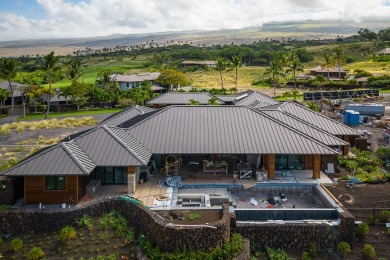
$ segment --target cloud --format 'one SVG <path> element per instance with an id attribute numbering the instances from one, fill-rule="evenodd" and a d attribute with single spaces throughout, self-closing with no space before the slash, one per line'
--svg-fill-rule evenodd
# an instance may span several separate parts
<path id="1" fill-rule="evenodd" d="M 0 13 L 0 25 L 1 31 L 0 40 L 78 37 L 101 36 L 118 33 L 129 34 L 170 31 L 193 30 L 235 29 L 254 26 L 261 26 L 264 22 L 276 21 L 299 20 L 341 19 L 356 21 L 372 17 L 389 19 L 390 10 L 389 0 L 357 0 L 353 1 L 345 0 L 244 0 L 150 0 L 87 0 L 81 1 L 59 0 L 36 0 L 39 7 L 43 9 L 43 17 L 33 18 L 27 18 L 17 13 Z M 27 5 L 20 8 L 28 8 Z"/>

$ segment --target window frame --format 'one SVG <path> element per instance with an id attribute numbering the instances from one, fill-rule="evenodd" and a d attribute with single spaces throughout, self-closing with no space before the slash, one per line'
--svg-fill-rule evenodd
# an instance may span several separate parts
<path id="1" fill-rule="evenodd" d="M 67 179 L 66 181 L 66 176 L 45 176 L 45 191 L 65 191 L 66 189 L 66 185 Z M 55 178 L 54 184 L 55 188 L 53 189 L 48 189 L 47 182 L 48 184 L 48 178 Z M 64 178 L 64 187 L 60 189 L 59 186 L 59 182 L 60 182 L 59 178 Z"/>

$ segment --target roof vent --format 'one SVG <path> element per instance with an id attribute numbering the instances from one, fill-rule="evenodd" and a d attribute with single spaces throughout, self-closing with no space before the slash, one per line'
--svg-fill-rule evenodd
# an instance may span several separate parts
<path id="1" fill-rule="evenodd" d="M 247 92 L 246 94 L 244 94 L 235 98 L 235 100 L 239 100 L 248 96 Z"/>

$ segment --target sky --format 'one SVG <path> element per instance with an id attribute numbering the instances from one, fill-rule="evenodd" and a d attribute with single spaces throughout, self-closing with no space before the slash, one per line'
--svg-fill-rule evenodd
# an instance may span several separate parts
<path id="1" fill-rule="evenodd" d="M 102 36 L 117 34 L 132 34 L 192 30 L 205 30 L 236 29 L 259 26 L 267 22 L 297 21 L 310 19 L 315 20 L 331 19 L 357 22 L 377 18 L 390 20 L 390 0 L 85 0 L 81 1 L 73 0 L 0 0 L 0 41 L 32 39 L 72 38 Z"/>

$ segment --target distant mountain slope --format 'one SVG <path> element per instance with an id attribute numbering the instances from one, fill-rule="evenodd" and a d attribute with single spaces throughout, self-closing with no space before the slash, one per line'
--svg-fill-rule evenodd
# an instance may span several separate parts
<path id="1" fill-rule="evenodd" d="M 126 35 L 118 34 L 102 37 L 82 38 L 60 39 L 52 39 L 13 41 L 0 42 L 0 56 L 42 55 L 54 51 L 58 54 L 64 55 L 70 54 L 74 51 L 88 47 L 93 49 L 110 48 L 117 46 L 125 46 L 143 44 L 152 40 L 160 45 L 173 41 L 174 42 L 181 41 L 189 43 L 193 45 L 230 44 L 252 43 L 257 40 L 290 38 L 295 39 L 334 38 L 338 35 L 348 36 L 356 33 L 361 28 L 368 28 L 375 31 L 385 28 L 390 27 L 390 19 L 387 21 L 375 21 L 356 23 L 357 22 L 323 21 L 281 22 L 269 23 L 265 24 L 261 27 L 256 27 L 237 30 L 201 31 L 168 32 L 160 33 Z"/>

